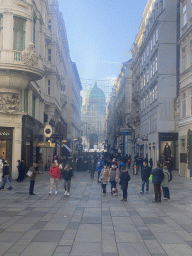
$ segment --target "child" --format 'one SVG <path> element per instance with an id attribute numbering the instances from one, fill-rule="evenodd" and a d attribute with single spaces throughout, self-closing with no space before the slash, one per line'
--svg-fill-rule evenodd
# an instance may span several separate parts
<path id="1" fill-rule="evenodd" d="M 109 173 L 110 177 L 111 189 L 111 195 L 112 193 L 115 197 L 117 194 L 114 190 L 113 192 L 113 188 L 116 188 L 116 185 L 119 179 L 119 170 L 115 164 L 113 164 L 110 170 L 110 175 Z"/>
<path id="2" fill-rule="evenodd" d="M 161 185 L 162 185 L 163 194 L 164 196 L 164 200 L 166 200 L 170 199 L 169 188 L 170 174 L 168 170 L 168 165 L 166 162 L 163 169 L 164 174 L 164 178 Z"/>
<path id="3" fill-rule="evenodd" d="M 66 164 L 66 165 L 63 171 L 64 185 L 65 195 L 69 195 L 70 189 L 71 179 L 73 175 L 73 172 L 71 167 L 70 164 Z"/>
<path id="4" fill-rule="evenodd" d="M 128 183 L 130 180 L 130 175 L 128 174 L 128 170 L 125 169 L 125 166 L 122 166 L 121 169 L 122 173 L 121 171 L 120 179 L 120 183 L 119 183 L 121 186 L 121 188 L 123 192 L 123 199 L 120 200 L 122 201 L 127 201 L 127 195 Z"/>
<path id="5" fill-rule="evenodd" d="M 104 168 L 102 170 L 100 175 L 99 180 L 101 183 L 101 184 L 103 191 L 103 196 L 107 195 L 106 194 L 106 185 L 108 184 L 110 177 L 110 175 L 109 170 L 107 165 L 107 161 L 104 161 Z"/>
<path id="6" fill-rule="evenodd" d="M 37 170 L 36 172 L 36 167 L 39 166 L 35 163 L 33 163 L 33 166 L 29 169 L 32 173 L 32 174 L 29 178 L 30 184 L 29 191 L 29 195 L 35 195 L 33 191 L 34 189 L 36 174 L 38 174 Z"/>

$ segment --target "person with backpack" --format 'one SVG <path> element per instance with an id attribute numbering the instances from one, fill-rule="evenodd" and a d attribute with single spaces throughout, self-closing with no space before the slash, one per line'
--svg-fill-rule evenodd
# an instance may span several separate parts
<path id="1" fill-rule="evenodd" d="M 108 183 L 110 179 L 110 173 L 109 169 L 107 165 L 107 161 L 104 162 L 104 167 L 101 172 L 99 179 L 99 180 L 101 183 L 101 184 L 103 191 L 103 196 L 107 195 L 106 194 L 106 186 Z"/>
<path id="2" fill-rule="evenodd" d="M 98 173 L 98 182 L 99 184 L 99 180 L 100 174 L 104 166 L 103 156 L 102 155 L 98 161 L 97 160 L 96 166 L 96 170 Z"/>
<path id="3" fill-rule="evenodd" d="M 128 170 L 124 167 L 126 166 L 122 166 L 121 169 L 120 180 L 119 184 L 121 185 L 121 188 L 123 192 L 123 199 L 120 200 L 122 201 L 127 201 L 127 195 L 128 183 L 131 179 L 130 174 L 129 176 Z"/>
<path id="4" fill-rule="evenodd" d="M 161 185 L 162 185 L 162 187 L 164 198 L 165 201 L 169 199 L 170 199 L 169 187 L 170 177 L 170 173 L 168 169 L 168 164 L 169 163 L 165 162 L 163 170 L 164 174 L 164 178 Z"/>
<path id="5" fill-rule="evenodd" d="M 119 180 L 119 170 L 115 164 L 113 164 L 110 170 L 110 175 L 109 173 L 110 177 L 111 189 L 111 195 L 112 193 L 115 197 L 117 195 L 116 190 L 117 192 L 116 187 L 116 185 Z"/>

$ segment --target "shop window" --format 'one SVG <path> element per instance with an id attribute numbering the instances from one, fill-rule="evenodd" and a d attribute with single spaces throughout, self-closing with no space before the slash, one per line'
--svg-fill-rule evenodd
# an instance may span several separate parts
<path id="1" fill-rule="evenodd" d="M 35 104 L 36 98 L 33 94 L 32 101 L 32 117 L 35 118 Z"/>
<path id="2" fill-rule="evenodd" d="M 13 50 L 22 51 L 25 49 L 25 32 L 26 20 L 23 18 L 19 18 L 21 17 L 14 16 L 14 20 L 13 35 Z"/>
<path id="3" fill-rule="evenodd" d="M 3 47 L 3 15 L 0 15 L 0 51 Z"/>
<path id="4" fill-rule="evenodd" d="M 26 88 L 24 91 L 24 112 L 28 113 L 28 91 Z"/>
<path id="5" fill-rule="evenodd" d="M 8 158 L 5 156 L 7 155 L 6 152 L 6 140 L 0 140 L 0 158 L 4 159 Z"/>

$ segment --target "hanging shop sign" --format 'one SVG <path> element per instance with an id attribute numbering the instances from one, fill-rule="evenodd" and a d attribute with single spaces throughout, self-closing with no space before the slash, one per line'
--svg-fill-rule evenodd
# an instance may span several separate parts
<path id="1" fill-rule="evenodd" d="M 46 138 L 50 138 L 52 136 L 53 130 L 51 125 L 46 125 L 44 129 L 44 134 Z"/>
<path id="2" fill-rule="evenodd" d="M 34 142 L 33 145 L 33 147 L 50 148 L 54 148 L 55 147 L 55 143 L 47 142 Z"/>

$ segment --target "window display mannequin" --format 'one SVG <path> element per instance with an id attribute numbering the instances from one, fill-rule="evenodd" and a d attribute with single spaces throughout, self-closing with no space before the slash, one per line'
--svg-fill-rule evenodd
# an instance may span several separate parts
<path id="1" fill-rule="evenodd" d="M 164 155 L 165 161 L 169 161 L 171 158 L 171 149 L 169 145 L 168 144 L 167 142 L 164 148 Z"/>

